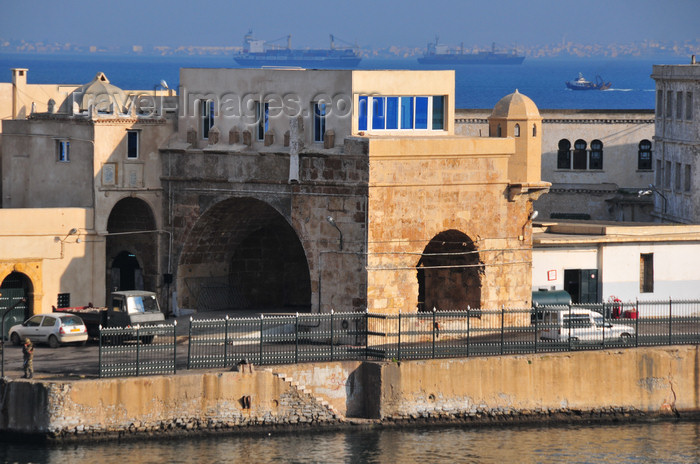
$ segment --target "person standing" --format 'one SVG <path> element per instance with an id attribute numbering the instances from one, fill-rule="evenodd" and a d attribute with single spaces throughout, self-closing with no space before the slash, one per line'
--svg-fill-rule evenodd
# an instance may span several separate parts
<path id="1" fill-rule="evenodd" d="M 33 358 L 34 350 L 33 345 L 30 339 L 26 338 L 22 349 L 24 361 L 23 365 L 24 369 L 24 378 L 31 379 L 33 376 Z"/>

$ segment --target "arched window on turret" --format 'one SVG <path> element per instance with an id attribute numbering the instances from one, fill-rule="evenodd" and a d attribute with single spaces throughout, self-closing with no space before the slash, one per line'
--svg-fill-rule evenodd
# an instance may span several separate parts
<path id="1" fill-rule="evenodd" d="M 532 129 L 532 136 L 535 137 L 537 136 L 537 128 L 536 124 L 533 124 Z"/>
<path id="2" fill-rule="evenodd" d="M 501 126 L 502 125 L 498 124 L 497 129 L 497 135 L 495 136 L 500 137 L 502 136 L 502 131 Z"/>
<path id="3" fill-rule="evenodd" d="M 514 127 L 514 137 L 520 137 L 520 128 L 519 124 L 516 123 Z"/>

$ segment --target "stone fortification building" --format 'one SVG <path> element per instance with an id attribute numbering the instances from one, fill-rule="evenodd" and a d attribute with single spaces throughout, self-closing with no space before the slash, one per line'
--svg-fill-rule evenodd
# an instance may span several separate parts
<path id="1" fill-rule="evenodd" d="M 171 225 L 179 304 L 186 307 L 294 308 L 319 312 L 363 310 L 393 312 L 421 309 L 458 309 L 471 306 L 527 305 L 530 293 L 530 214 L 532 200 L 548 188 L 539 180 L 539 117 L 533 103 L 523 95 L 509 96 L 494 109 L 493 123 L 501 128 L 500 137 L 459 137 L 454 134 L 454 74 L 450 71 L 354 71 L 187 69 L 181 70 L 181 105 L 178 136 L 162 149 L 167 225 Z M 524 124 L 520 138 L 513 136 L 516 123 Z"/>
<path id="2" fill-rule="evenodd" d="M 30 312 L 47 312 L 53 304 L 102 304 L 113 288 L 158 290 L 166 308 L 225 309 L 252 311 L 349 311 L 402 312 L 529 305 L 531 286 L 531 203 L 550 186 L 540 181 L 541 117 L 532 100 L 516 92 L 503 98 L 488 117 L 491 137 L 466 137 L 455 135 L 454 75 L 453 71 L 358 71 L 182 69 L 178 98 L 156 93 L 140 95 L 113 87 L 103 73 L 50 104 L 21 115 L 13 108 L 14 119 L 3 121 L 2 160 L 3 228 L 14 240 L 0 255 L 0 279 L 16 278 L 34 298 Z M 6 225 L 20 218 L 28 225 L 44 222 L 40 236 Z"/>

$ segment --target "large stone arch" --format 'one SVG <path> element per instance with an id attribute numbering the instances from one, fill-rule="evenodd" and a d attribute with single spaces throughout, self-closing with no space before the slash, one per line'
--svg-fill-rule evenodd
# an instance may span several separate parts
<path id="1" fill-rule="evenodd" d="M 158 286 L 158 235 L 155 217 L 151 207 L 146 201 L 136 197 L 126 197 L 117 202 L 111 210 L 107 223 L 106 258 L 106 282 L 108 302 L 110 293 L 115 290 L 126 290 L 143 289 L 155 292 Z M 127 257 L 139 264 L 128 269 L 119 268 L 120 263 L 128 261 Z"/>
<path id="2" fill-rule="evenodd" d="M 243 198 L 230 198 L 216 203 L 203 214 L 189 231 L 179 258 L 177 277 L 179 306 L 200 311 L 213 310 L 287 311 L 311 311 L 311 288 L 309 266 L 304 248 L 296 232 L 284 216 L 268 203 L 257 199 L 247 197 Z"/>
<path id="3" fill-rule="evenodd" d="M 478 252 L 471 238 L 457 230 L 447 230 L 436 235 L 425 248 L 417 266 L 417 277 L 419 290 L 418 301 L 418 310 L 431 311 L 434 307 L 438 310 L 466 310 L 467 306 L 478 309 L 481 305 L 481 294 L 483 269 Z"/>

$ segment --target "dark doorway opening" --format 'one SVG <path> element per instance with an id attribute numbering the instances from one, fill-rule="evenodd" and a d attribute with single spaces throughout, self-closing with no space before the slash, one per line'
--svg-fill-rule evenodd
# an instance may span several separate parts
<path id="1" fill-rule="evenodd" d="M 0 317 L 9 309 L 13 308 L 6 314 L 5 318 L 4 333 L 1 335 L 6 338 L 7 334 L 12 326 L 20 323 L 29 318 L 32 314 L 33 285 L 30 278 L 23 273 L 15 272 L 11 272 L 2 282 L 0 286 Z"/>
<path id="2" fill-rule="evenodd" d="M 474 308 L 479 308 L 481 303 L 481 286 L 482 264 L 473 241 L 465 234 L 456 230 L 448 230 L 435 236 L 425 248 L 417 266 L 418 296 L 418 311 L 446 310 L 465 310 L 469 307 Z"/>
<path id="3" fill-rule="evenodd" d="M 599 303 L 598 292 L 598 269 L 564 269 L 564 290 L 571 294 L 572 303 L 576 304 L 581 303 Z"/>
<path id="4" fill-rule="evenodd" d="M 122 251 L 117 256 L 112 263 L 112 290 L 143 290 L 144 286 L 142 270 L 135 255 L 127 251 Z"/>

